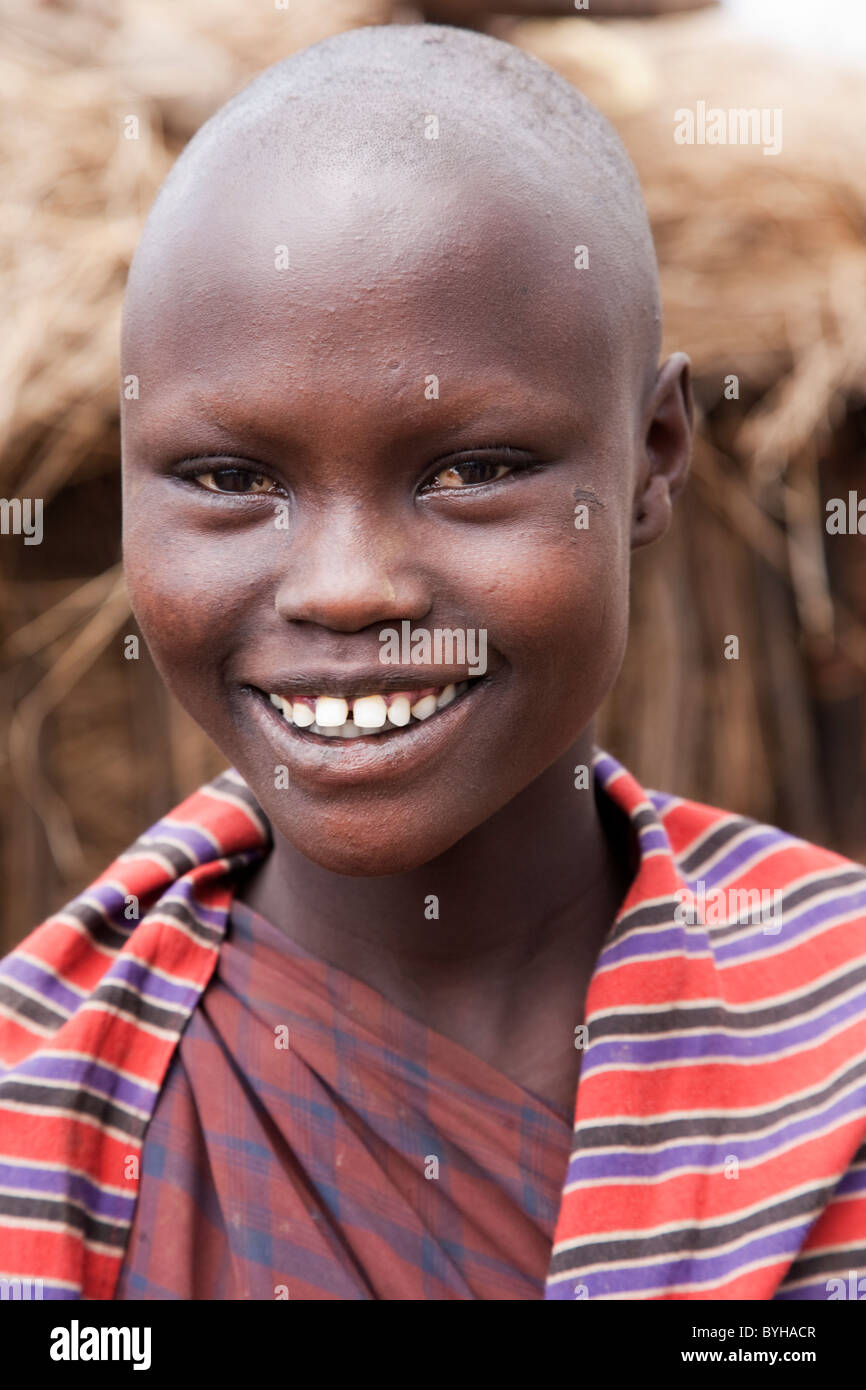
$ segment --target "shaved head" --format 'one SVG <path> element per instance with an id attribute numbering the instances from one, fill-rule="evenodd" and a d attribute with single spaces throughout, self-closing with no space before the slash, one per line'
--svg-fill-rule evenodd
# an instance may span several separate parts
<path id="1" fill-rule="evenodd" d="M 270 67 L 219 110 L 190 141 L 162 188 L 147 223 L 129 278 L 127 320 L 135 307 L 142 278 L 150 288 L 157 264 L 164 269 L 170 243 L 192 230 L 195 206 L 210 214 L 230 203 L 233 218 L 243 218 L 250 199 L 259 207 L 282 204 L 290 216 L 296 188 L 315 179 L 332 189 L 352 187 L 351 200 L 365 187 L 399 177 L 408 198 L 420 189 L 453 191 L 474 183 L 489 190 L 529 235 L 528 221 L 561 234 L 561 264 L 554 268 L 566 289 L 576 284 L 574 249 L 586 245 L 589 275 L 603 282 L 607 310 L 619 320 L 618 346 L 631 348 L 643 387 L 652 384 L 662 337 L 657 262 L 638 181 L 629 157 L 612 125 L 572 84 L 539 61 L 501 41 L 463 29 L 426 25 L 387 25 L 354 30 L 323 41 Z M 539 236 L 538 258 L 551 255 Z"/>

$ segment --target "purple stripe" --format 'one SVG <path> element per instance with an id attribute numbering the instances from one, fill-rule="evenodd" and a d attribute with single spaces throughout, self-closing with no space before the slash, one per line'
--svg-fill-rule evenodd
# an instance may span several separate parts
<path id="1" fill-rule="evenodd" d="M 43 1079 L 75 1083 L 150 1115 L 154 1108 L 157 1097 L 153 1090 L 119 1075 L 111 1069 L 89 1059 L 63 1056 L 43 1056 L 37 1055 L 16 1064 L 15 1075 L 37 1080 Z"/>
<path id="2" fill-rule="evenodd" d="M 591 1044 L 586 1053 L 583 1068 L 585 1075 L 604 1065 L 643 1065 L 672 1062 L 687 1059 L 702 1059 L 708 1062 L 723 1062 L 738 1058 L 771 1058 L 775 1053 L 793 1045 L 807 1045 L 813 1043 L 836 1025 L 866 1014 L 866 990 L 851 998 L 840 1002 L 807 1020 L 777 1027 L 771 1035 L 728 1034 L 720 1031 L 696 1030 L 661 1039 L 616 1038 Z M 592 1023 L 590 1018 L 589 1026 L 591 1039 Z"/>
<path id="3" fill-rule="evenodd" d="M 694 1165 L 722 1167 L 732 1145 L 736 1142 L 737 1158 L 743 1162 L 768 1155 L 787 1145 L 807 1139 L 831 1120 L 842 1126 L 853 1114 L 863 1113 L 866 1108 L 866 1086 L 849 1096 L 841 1098 L 810 1115 L 798 1117 L 780 1125 L 772 1134 L 750 1139 L 741 1135 L 724 1134 L 715 1140 L 671 1140 L 664 1151 L 650 1153 L 638 1148 L 603 1154 L 579 1149 L 569 1165 L 566 1183 L 614 1178 L 622 1180 L 657 1177 Z M 706 1179 L 715 1181 L 716 1173 L 708 1173 Z M 737 1118 L 721 1115 L 735 1124 Z M 575 1139 L 580 1144 L 580 1128 Z"/>
<path id="4" fill-rule="evenodd" d="M 167 1004 L 184 1009 L 193 1009 L 201 993 L 201 985 L 183 985 L 172 983 L 150 970 L 148 966 L 128 956 L 120 955 L 103 978 L 101 984 L 123 981 L 140 992 L 156 998 Z"/>
<path id="5" fill-rule="evenodd" d="M 825 1283 L 804 1285 L 796 1289 L 788 1291 L 782 1288 L 773 1295 L 772 1301 L 828 1301 L 830 1296 Z M 828 1279 L 835 1276 L 827 1276 Z"/>
<path id="6" fill-rule="evenodd" d="M 604 785 L 613 777 L 623 772 L 623 768 L 609 753 L 602 753 L 594 759 L 594 767 L 595 775 L 600 778 Z"/>
<path id="7" fill-rule="evenodd" d="M 670 852 L 670 843 L 666 832 L 661 826 L 653 825 L 648 825 L 638 832 L 641 849 L 643 853 L 658 849 Z"/>
<path id="8" fill-rule="evenodd" d="M 26 985 L 40 995 L 42 999 L 67 1013 L 72 1013 L 80 1007 L 86 997 L 85 993 L 73 991 L 49 972 L 14 953 L 7 957 L 0 967 L 0 974 Z"/>
<path id="9" fill-rule="evenodd" d="M 854 894 L 838 895 L 823 903 L 816 904 L 794 913 L 781 924 L 781 931 L 774 934 L 765 933 L 756 926 L 756 935 L 766 936 L 768 943 L 784 940 L 786 945 L 790 945 L 792 936 L 800 935 L 842 913 L 852 919 L 858 909 L 866 910 L 866 885 L 862 890 Z M 718 945 L 715 952 L 718 961 L 731 960 L 754 952 L 755 940 L 748 936 L 738 941 Z M 770 921 L 767 925 L 777 925 Z"/>
<path id="10" fill-rule="evenodd" d="M 192 913 L 205 923 L 220 928 L 224 926 L 227 914 L 226 907 L 208 908 L 199 902 L 196 893 L 196 884 L 182 879 L 177 880 L 168 887 L 164 896 L 171 896 L 184 902 Z M 154 910 L 158 911 L 158 903 Z"/>
<path id="11" fill-rule="evenodd" d="M 9 1188 L 23 1189 L 34 1195 L 40 1194 L 58 1198 L 67 1197 L 99 1216 L 110 1217 L 124 1221 L 132 1221 L 137 1194 L 132 1191 L 129 1195 L 106 1193 L 97 1187 L 83 1175 L 35 1167 L 27 1167 L 0 1162 L 0 1185 Z"/>
<path id="12" fill-rule="evenodd" d="M 741 867 L 761 850 L 773 845 L 780 846 L 787 845 L 794 846 L 802 843 L 793 837 L 772 827 L 762 827 L 755 832 L 748 835 L 746 839 L 728 851 L 713 868 L 700 872 L 700 877 L 709 888 L 729 878 L 736 877 Z M 680 855 L 681 860 L 689 858 L 692 851 L 686 850 Z"/>
<path id="13" fill-rule="evenodd" d="M 53 1300 L 81 1300 L 81 1293 L 79 1289 L 62 1288 L 42 1280 L 42 1292 L 41 1297 L 37 1297 L 35 1291 L 36 1277 L 32 1277 L 31 1282 L 31 1297 L 20 1301 L 27 1302 L 35 1302 Z M 20 1276 L 22 1281 L 30 1276 Z"/>
<path id="14" fill-rule="evenodd" d="M 221 856 L 221 850 L 214 845 L 212 840 L 201 831 L 189 826 L 182 826 L 169 821 L 163 821 L 161 825 L 162 836 L 179 841 L 193 853 L 199 863 L 206 862 Z"/>
<path id="15" fill-rule="evenodd" d="M 671 927 L 657 928 L 653 931 L 637 928 L 630 931 L 619 941 L 603 949 L 596 968 L 617 964 L 637 956 L 656 956 L 674 952 L 684 957 L 711 950 L 708 934 L 692 927 L 688 935 L 684 927 L 672 922 Z M 671 918 L 678 905 L 671 899 Z M 632 910 L 639 911 L 642 905 L 637 902 Z"/>
<path id="16" fill-rule="evenodd" d="M 85 906 L 89 906 L 87 899 L 96 900 L 112 919 L 117 914 L 122 914 L 127 894 L 108 883 L 101 883 L 90 886 L 77 898 L 67 905 L 73 907 L 84 901 Z M 128 931 L 132 924 L 123 919 L 121 926 Z"/>
<path id="17" fill-rule="evenodd" d="M 649 1266 L 581 1271 L 579 1250 L 575 1255 L 578 1272 L 567 1276 L 560 1276 L 548 1285 L 545 1295 L 546 1299 L 573 1299 L 575 1284 L 587 1285 L 590 1300 L 614 1293 L 640 1293 L 648 1296 L 672 1286 L 721 1281 L 737 1274 L 740 1269 L 756 1260 L 787 1258 L 797 1253 L 814 1218 L 806 1218 L 791 1229 L 758 1236 L 736 1250 L 702 1258 L 697 1255 L 673 1256 L 670 1260 Z"/>
<path id="18" fill-rule="evenodd" d="M 711 950 L 719 964 L 755 954 L 758 943 L 763 937 L 768 953 L 774 944 L 783 940 L 788 947 L 793 940 L 841 913 L 846 913 L 852 918 L 860 908 L 866 911 L 866 888 L 853 895 L 839 896 L 791 914 L 782 925 L 779 933 L 765 933 L 760 923 L 754 924 L 754 931 L 736 941 L 713 945 L 709 934 L 692 927 L 687 935 L 682 927 L 672 921 L 671 928 L 632 929 L 619 941 L 604 949 L 598 965 L 620 964 L 637 956 L 658 956 L 678 950 L 685 956 Z M 678 904 L 671 898 L 671 918 Z M 776 925 L 770 920 L 767 925 Z"/>
<path id="19" fill-rule="evenodd" d="M 866 1192 L 866 1169 L 861 1170 L 849 1170 L 839 1182 L 834 1190 L 834 1198 L 842 1197 L 861 1192 Z"/>

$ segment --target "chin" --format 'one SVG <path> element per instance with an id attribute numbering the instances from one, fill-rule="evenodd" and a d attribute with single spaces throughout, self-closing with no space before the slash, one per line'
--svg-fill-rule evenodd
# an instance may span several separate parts
<path id="1" fill-rule="evenodd" d="M 466 828 L 460 827 L 436 837 L 393 837 L 376 814 L 375 807 L 371 807 L 371 812 L 364 825 L 355 829 L 344 825 L 338 830 L 332 825 L 322 825 L 317 832 L 309 822 L 300 836 L 296 822 L 281 826 L 277 820 L 270 821 L 274 830 L 291 843 L 295 850 L 324 869 L 336 874 L 352 877 L 386 877 L 413 871 L 434 860 L 444 853 L 466 833 Z"/>

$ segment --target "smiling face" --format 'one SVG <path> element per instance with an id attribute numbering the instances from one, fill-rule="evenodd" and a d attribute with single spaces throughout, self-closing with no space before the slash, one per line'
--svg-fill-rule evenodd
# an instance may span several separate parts
<path id="1" fill-rule="evenodd" d="M 489 818 L 559 758 L 589 753 L 587 728 L 618 671 L 626 639 L 629 546 L 662 530 L 665 506 L 647 494 L 646 424 L 654 402 L 633 336 L 608 304 L 604 237 L 596 238 L 592 273 L 574 267 L 575 212 L 547 198 L 543 216 L 491 171 L 433 184 L 403 170 L 360 185 L 332 173 L 297 177 L 284 197 L 261 175 L 238 175 L 228 207 L 217 179 L 196 190 L 194 210 L 167 236 L 152 238 L 138 257 L 126 310 L 123 372 L 140 378 L 139 399 L 123 402 L 124 558 L 135 613 L 161 673 L 175 695 L 247 780 L 275 829 L 312 860 L 341 873 L 388 874 L 425 864 Z M 412 634 L 445 630 L 486 635 L 486 673 L 405 724 L 406 703 L 379 729 L 358 728 L 381 718 L 381 700 L 358 706 L 358 722 L 336 733 L 315 731 L 346 708 L 315 704 L 315 697 L 407 696 L 409 707 L 470 675 L 470 658 L 384 665 L 381 632 L 409 622 Z M 270 695 L 310 711 L 287 721 Z"/>

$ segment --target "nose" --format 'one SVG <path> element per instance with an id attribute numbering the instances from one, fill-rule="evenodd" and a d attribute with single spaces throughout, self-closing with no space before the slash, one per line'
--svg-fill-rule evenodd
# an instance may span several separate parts
<path id="1" fill-rule="evenodd" d="M 385 621 L 423 618 L 432 607 L 432 585 L 425 570 L 412 553 L 405 517 L 371 518 L 367 509 L 346 500 L 320 508 L 299 521 L 284 535 L 286 560 L 280 575 L 275 600 L 277 613 L 284 621 L 309 622 L 335 631 L 354 632 Z"/>

